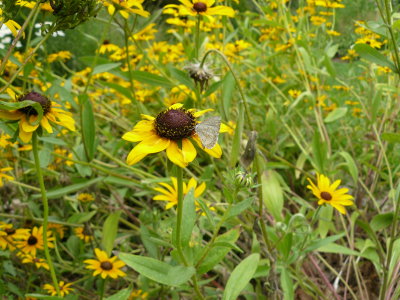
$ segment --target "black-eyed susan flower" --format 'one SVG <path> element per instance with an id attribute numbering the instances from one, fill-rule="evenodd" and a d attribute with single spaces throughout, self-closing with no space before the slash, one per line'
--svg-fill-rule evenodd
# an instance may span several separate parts
<path id="1" fill-rule="evenodd" d="M 64 297 L 64 296 L 69 294 L 72 290 L 73 292 L 73 288 L 71 288 L 72 283 L 65 283 L 64 281 L 60 281 L 59 284 L 60 296 Z M 57 292 L 54 286 L 50 284 L 46 284 L 42 287 L 52 296 L 56 296 L 57 294 Z"/>
<path id="2" fill-rule="evenodd" d="M 37 250 L 43 250 L 44 248 L 43 235 L 43 227 L 37 228 L 38 227 L 33 227 L 32 229 L 22 235 L 21 236 L 21 240 L 16 242 L 18 246 L 18 247 L 22 252 L 30 254 L 34 256 L 36 256 Z M 54 237 L 52 237 L 52 232 L 48 230 L 47 235 L 48 247 L 50 248 L 54 248 L 54 244 L 51 242 L 54 241 Z"/>
<path id="3" fill-rule="evenodd" d="M 347 188 L 343 188 L 337 189 L 341 182 L 341 180 L 337 180 L 331 184 L 329 178 L 321 174 L 317 174 L 317 186 L 309 178 L 307 179 L 311 184 L 307 186 L 319 200 L 317 205 L 329 204 L 343 214 L 346 214 L 345 206 L 353 205 L 353 196 L 349 195 L 348 192 L 349 190 Z"/>
<path id="4" fill-rule="evenodd" d="M 15 241 L 24 237 L 24 235 L 29 234 L 29 229 L 15 229 L 12 224 L 8 224 L 1 222 L 0 225 L 0 248 L 3 250 L 7 248 L 10 250 L 14 250 L 15 248 Z"/>
<path id="5" fill-rule="evenodd" d="M 150 153 L 157 153 L 166 150 L 167 158 L 175 164 L 181 167 L 185 167 L 194 160 L 197 154 L 196 149 L 192 143 L 191 139 L 195 141 L 199 147 L 215 158 L 220 158 L 222 154 L 221 148 L 217 143 L 213 148 L 209 149 L 202 147 L 200 139 L 195 130 L 196 124 L 198 123 L 197 118 L 212 109 L 209 109 L 196 112 L 192 109 L 188 110 L 182 108 L 182 104 L 178 103 L 171 106 L 167 109 L 158 114 L 156 118 L 148 115 L 142 115 L 143 120 L 139 121 L 135 126 L 132 131 L 125 133 L 122 138 L 131 142 L 141 142 L 132 149 L 127 158 L 127 163 L 130 165 L 137 163 Z"/>
<path id="6" fill-rule="evenodd" d="M 80 193 L 77 197 L 78 201 L 83 202 L 90 202 L 95 200 L 95 199 L 93 195 L 88 193 Z"/>
<path id="7" fill-rule="evenodd" d="M 28 254 L 22 254 L 21 257 L 22 259 L 22 263 L 27 264 L 33 264 L 35 265 L 37 269 L 44 268 L 44 269 L 49 270 L 49 266 L 46 261 L 45 259 L 35 257 L 35 256 Z"/>
<path id="8" fill-rule="evenodd" d="M 86 268 L 94 270 L 93 275 L 94 276 L 100 275 L 104 279 L 108 277 L 114 278 L 126 276 L 124 272 L 119 269 L 126 265 L 120 260 L 115 256 L 109 258 L 105 251 L 100 250 L 99 248 L 95 248 L 95 253 L 98 260 L 92 259 L 88 259 L 83 262 L 87 264 Z"/>
<path id="9" fill-rule="evenodd" d="M 177 178 L 171 176 L 172 186 L 166 183 L 161 182 L 157 184 L 165 188 L 157 187 L 153 189 L 161 194 L 154 196 L 153 199 L 156 200 L 167 201 L 166 209 L 169 209 L 178 204 L 178 191 Z M 197 187 L 197 181 L 192 177 L 187 184 L 183 182 L 183 194 L 185 195 L 191 190 L 189 189 L 194 189 L 194 194 L 195 198 L 199 197 L 205 191 L 206 185 L 204 182 Z"/>
<path id="10" fill-rule="evenodd" d="M 209 17 L 216 15 L 222 15 L 230 17 L 234 17 L 234 11 L 231 7 L 225 6 L 213 6 L 216 0 L 179 0 L 182 4 L 178 5 L 174 4 L 170 4 L 165 6 L 166 9 L 171 8 L 177 8 L 180 15 L 187 15 L 196 16 L 201 15 Z"/>
<path id="11" fill-rule="evenodd" d="M 87 226 L 81 226 L 83 227 L 78 227 L 74 228 L 74 232 L 77 237 L 87 243 L 91 241 L 93 238 L 93 236 L 91 232 Z"/>
<path id="12" fill-rule="evenodd" d="M 72 116 L 72 114 L 61 109 L 59 104 L 50 100 L 46 97 L 36 92 L 30 92 L 18 98 L 18 101 L 30 100 L 39 103 L 43 109 L 43 117 L 40 122 L 40 124 L 33 125 L 38 118 L 38 114 L 33 107 L 27 107 L 12 111 L 8 111 L 0 110 L 0 118 L 11 120 L 19 120 L 19 137 L 23 142 L 27 143 L 31 140 L 33 132 L 37 130 L 40 125 L 44 129 L 51 134 L 53 131 L 49 121 L 67 128 L 72 131 L 75 131 L 75 122 Z"/>
<path id="13" fill-rule="evenodd" d="M 13 177 L 9 175 L 5 174 L 5 172 L 8 172 L 14 169 L 11 167 L 7 167 L 5 168 L 0 168 L 0 187 L 4 186 L 3 185 L 3 179 L 8 180 L 14 180 L 14 177 Z"/>

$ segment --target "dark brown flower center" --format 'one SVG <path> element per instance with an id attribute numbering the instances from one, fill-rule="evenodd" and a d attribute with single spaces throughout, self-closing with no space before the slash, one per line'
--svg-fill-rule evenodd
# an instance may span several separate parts
<path id="1" fill-rule="evenodd" d="M 193 8 L 193 10 L 197 12 L 197 13 L 206 12 L 207 10 L 207 4 L 202 2 L 196 2 L 198 3 L 194 3 Z"/>
<path id="2" fill-rule="evenodd" d="M 86 236 L 91 236 L 91 232 L 89 226 L 84 226 L 83 231 L 82 229 L 82 234 Z"/>
<path id="3" fill-rule="evenodd" d="M 5 229 L 5 231 L 7 234 L 8 235 L 12 235 L 17 231 L 13 228 L 9 228 Z"/>
<path id="4" fill-rule="evenodd" d="M 321 198 L 327 201 L 331 200 L 332 199 L 332 195 L 328 192 L 323 191 L 323 192 L 320 193 Z"/>
<path id="5" fill-rule="evenodd" d="M 112 263 L 108 261 L 104 261 L 106 262 L 102 262 L 100 266 L 102 269 L 108 271 L 112 269 L 113 267 Z"/>
<path id="6" fill-rule="evenodd" d="M 28 239 L 27 241 L 28 245 L 34 246 L 33 245 L 37 244 L 38 240 L 36 237 L 31 235 Z"/>
<path id="7" fill-rule="evenodd" d="M 161 137 L 173 140 L 180 140 L 184 138 L 187 138 L 193 135 L 196 123 L 196 119 L 192 113 L 184 109 L 170 109 L 162 112 L 156 117 L 155 124 L 156 133 Z"/>
<path id="8" fill-rule="evenodd" d="M 51 101 L 46 97 L 36 92 L 30 92 L 26 94 L 21 96 L 17 101 L 21 102 L 25 100 L 30 100 L 36 102 L 40 104 L 43 110 L 43 114 L 45 115 L 50 111 L 51 107 Z M 18 110 L 29 116 L 32 115 L 38 115 L 34 107 L 29 106 L 20 109 Z"/>

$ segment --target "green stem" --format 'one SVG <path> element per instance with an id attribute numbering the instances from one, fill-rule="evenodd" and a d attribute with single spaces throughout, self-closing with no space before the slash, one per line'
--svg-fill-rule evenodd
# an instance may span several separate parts
<path id="1" fill-rule="evenodd" d="M 195 58 L 197 59 L 199 58 L 200 48 L 200 27 L 201 17 L 200 13 L 197 17 L 196 29 L 195 38 Z"/>
<path id="2" fill-rule="evenodd" d="M 51 277 L 58 296 L 61 296 L 57 279 L 53 263 L 49 252 L 47 235 L 48 231 L 48 219 L 49 211 L 48 202 L 42 171 L 40 165 L 40 161 L 38 151 L 38 145 L 37 132 L 35 131 L 32 138 L 32 146 L 37 176 L 39 183 L 42 196 L 43 208 L 43 239 L 45 256 L 50 269 Z"/>
<path id="3" fill-rule="evenodd" d="M 177 188 L 178 196 L 177 215 L 176 234 L 177 250 L 180 257 L 185 266 L 189 266 L 181 248 L 181 233 L 182 221 L 183 213 L 182 215 L 183 205 L 183 170 L 181 167 L 177 167 Z"/>
<path id="4" fill-rule="evenodd" d="M 100 300 L 102 300 L 104 297 L 104 295 L 106 283 L 107 278 L 103 279 L 101 284 L 100 291 Z"/>

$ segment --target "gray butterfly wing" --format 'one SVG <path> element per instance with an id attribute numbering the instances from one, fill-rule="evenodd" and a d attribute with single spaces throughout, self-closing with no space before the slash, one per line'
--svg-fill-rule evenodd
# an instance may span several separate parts
<path id="1" fill-rule="evenodd" d="M 199 137 L 204 148 L 210 149 L 214 147 L 218 140 L 219 133 L 221 121 L 221 117 L 217 116 L 216 116 L 208 118 L 201 123 L 196 125 L 196 126 L 195 130 Z"/>

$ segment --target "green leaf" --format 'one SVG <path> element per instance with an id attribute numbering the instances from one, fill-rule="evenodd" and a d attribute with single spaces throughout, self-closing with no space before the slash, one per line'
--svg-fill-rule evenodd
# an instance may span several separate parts
<path id="1" fill-rule="evenodd" d="M 231 105 L 232 99 L 236 84 L 233 76 L 229 71 L 223 80 L 222 93 L 222 102 L 223 114 L 225 118 L 229 120 L 230 118 Z"/>
<path id="2" fill-rule="evenodd" d="M 134 71 L 130 73 L 132 73 L 133 79 L 134 79 L 142 83 L 143 83 L 158 87 L 163 87 L 170 88 L 174 86 L 174 84 L 169 80 L 164 77 L 147 72 L 143 71 Z"/>
<path id="3" fill-rule="evenodd" d="M 312 162 L 315 168 L 320 173 L 324 173 L 325 169 L 325 162 L 327 162 L 328 161 L 327 156 L 327 145 L 321 141 L 320 137 L 318 133 L 319 132 L 315 132 L 312 143 L 312 155 L 313 159 Z"/>
<path id="4" fill-rule="evenodd" d="M 59 138 L 53 137 L 39 137 L 38 139 L 43 142 L 46 143 L 55 144 L 53 145 L 67 146 L 66 142 Z"/>
<path id="5" fill-rule="evenodd" d="M 307 253 L 315 250 L 322 247 L 330 244 L 341 238 L 345 235 L 345 233 L 341 233 L 336 235 L 321 239 L 315 239 L 310 242 L 308 246 L 304 251 L 304 253 Z"/>
<path id="6" fill-rule="evenodd" d="M 87 95 L 79 95 L 79 101 L 81 109 L 81 119 L 82 135 L 85 152 L 87 160 L 90 161 L 94 158 L 94 154 L 96 146 L 95 143 L 95 122 L 92 104 Z"/>
<path id="7" fill-rule="evenodd" d="M 339 107 L 332 111 L 325 117 L 324 122 L 326 123 L 330 123 L 342 118 L 345 116 L 348 110 L 348 108 L 346 107 Z"/>
<path id="8" fill-rule="evenodd" d="M 121 212 L 122 211 L 117 211 L 115 212 L 110 214 L 107 218 L 103 225 L 102 240 L 102 244 L 106 253 L 110 255 L 113 248 L 115 239 L 117 235 L 119 219 Z"/>
<path id="9" fill-rule="evenodd" d="M 43 109 L 41 105 L 37 102 L 36 102 L 29 100 L 23 100 L 25 101 L 17 102 L 12 102 L 0 101 L 0 110 L 6 110 L 10 111 L 32 106 L 36 111 L 38 114 L 38 119 L 30 124 L 33 126 L 35 126 L 39 124 L 43 116 Z"/>
<path id="10" fill-rule="evenodd" d="M 352 250 L 348 248 L 337 244 L 332 243 L 323 246 L 317 249 L 318 252 L 333 253 L 348 255 L 360 256 L 360 253 L 356 251 Z"/>
<path id="11" fill-rule="evenodd" d="M 398 133 L 383 133 L 382 135 L 382 139 L 389 142 L 394 143 L 400 143 L 400 134 Z"/>
<path id="12" fill-rule="evenodd" d="M 258 253 L 254 253 L 249 256 L 242 261 L 235 268 L 231 274 L 226 285 L 223 296 L 223 300 L 236 300 L 242 290 L 244 289 L 255 273 L 260 259 L 260 255 Z"/>
<path id="13" fill-rule="evenodd" d="M 235 205 L 231 206 L 227 214 L 226 219 L 237 216 L 238 215 L 250 207 L 254 200 L 253 198 L 249 198 L 249 199 L 244 200 Z"/>
<path id="14" fill-rule="evenodd" d="M 195 89 L 195 86 L 193 80 L 189 77 L 188 73 L 183 71 L 176 68 L 170 67 L 169 70 L 173 78 L 177 79 L 181 84 L 183 84 L 193 90 Z"/>
<path id="15" fill-rule="evenodd" d="M 130 267 L 142 275 L 156 282 L 170 286 L 179 286 L 187 282 L 194 275 L 196 271 L 194 267 L 176 266 L 172 266 L 164 262 L 152 258 L 136 255 L 125 253 L 120 253 L 118 257 Z"/>
<path id="16" fill-rule="evenodd" d="M 182 228 L 181 235 L 182 233 L 181 239 L 182 247 L 188 247 L 191 237 L 194 225 L 195 225 L 196 217 L 196 212 L 194 196 L 194 189 L 192 188 L 185 196 L 183 202 L 184 200 L 183 207 L 183 215 Z"/>
<path id="17" fill-rule="evenodd" d="M 88 187 L 103 180 L 105 178 L 103 177 L 99 177 L 86 181 L 61 188 L 54 189 L 47 192 L 47 195 L 48 199 L 52 199 L 59 198 L 63 197 L 65 195 L 70 194 Z M 32 196 L 32 197 L 36 199 L 41 198 L 41 194 L 36 194 Z"/>
<path id="18" fill-rule="evenodd" d="M 363 58 L 369 61 L 385 67 L 389 67 L 392 71 L 397 73 L 396 67 L 395 66 L 393 62 L 391 61 L 377 50 L 366 44 L 357 44 L 354 46 L 354 50 Z"/>
<path id="19" fill-rule="evenodd" d="M 282 268 L 281 271 L 280 277 L 281 285 L 283 292 L 284 296 L 283 299 L 286 300 L 290 300 L 295 299 L 294 294 L 294 286 L 293 281 L 291 278 L 290 273 L 287 268 Z"/>
<path id="20" fill-rule="evenodd" d="M 374 216 L 371 221 L 370 224 L 371 228 L 375 231 L 378 231 L 388 227 L 392 224 L 394 215 L 393 212 L 388 213 L 380 214 Z"/>
<path id="21" fill-rule="evenodd" d="M 73 224 L 82 224 L 89 221 L 97 212 L 96 209 L 95 211 L 79 213 L 76 213 L 69 217 L 67 222 Z"/>
<path id="22" fill-rule="evenodd" d="M 207 272 L 210 270 L 222 260 L 223 260 L 226 255 L 232 249 L 227 246 L 230 244 L 234 244 L 239 236 L 239 232 L 236 228 L 216 237 L 215 243 L 224 243 L 223 247 L 219 246 L 211 248 L 206 257 L 199 266 L 197 270 L 198 274 L 202 274 Z M 202 250 L 206 252 L 206 249 Z M 202 255 L 198 256 L 201 257 Z"/>
<path id="23" fill-rule="evenodd" d="M 346 165 L 348 169 L 351 176 L 352 176 L 353 181 L 357 186 L 359 174 L 357 166 L 354 160 L 350 154 L 344 151 L 338 153 L 346 160 Z"/>
<path id="24" fill-rule="evenodd" d="M 121 290 L 117 293 L 113 295 L 106 298 L 106 300 L 128 300 L 132 291 L 132 287 L 131 287 Z"/>
<path id="25" fill-rule="evenodd" d="M 93 72 L 92 74 L 95 75 L 100 73 L 107 72 L 120 66 L 122 64 L 120 63 L 109 63 L 107 64 L 101 64 L 94 67 Z"/>
<path id="26" fill-rule="evenodd" d="M 274 218 L 278 221 L 282 221 L 282 213 L 284 201 L 283 190 L 281 186 L 278 178 L 278 174 L 273 170 L 269 170 L 264 172 L 262 176 L 262 195 L 263 201 L 269 213 L 271 213 Z"/>

